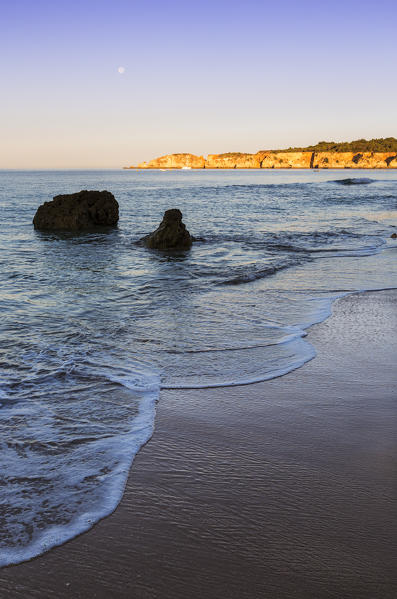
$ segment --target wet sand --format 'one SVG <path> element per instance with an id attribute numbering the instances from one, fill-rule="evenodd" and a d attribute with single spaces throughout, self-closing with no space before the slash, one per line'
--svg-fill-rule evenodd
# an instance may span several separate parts
<path id="1" fill-rule="evenodd" d="M 310 329 L 308 339 L 317 349 L 318 357 L 300 369 L 281 378 L 249 386 L 219 389 L 163 392 L 159 403 L 154 436 L 138 455 L 132 467 L 124 497 L 116 512 L 85 534 L 33 561 L 0 570 L 0 596 L 4 599 L 66 598 L 195 599 L 391 599 L 397 596 L 396 551 L 397 425 L 397 291 L 387 291 L 350 296 L 334 303 L 334 315 L 325 322 Z"/>

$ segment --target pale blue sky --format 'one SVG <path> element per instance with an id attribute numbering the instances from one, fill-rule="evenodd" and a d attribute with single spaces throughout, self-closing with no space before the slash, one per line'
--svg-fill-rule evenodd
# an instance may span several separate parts
<path id="1" fill-rule="evenodd" d="M 248 0 L 185 2 L 179 1 L 142 3 L 133 0 L 83 1 L 15 0 L 13 4 L 2 6 L 0 26 L 1 127 L 0 168 L 116 168 L 172 152 L 213 153 L 228 151 L 247 151 L 310 144 L 323 139 L 346 140 L 397 135 L 397 80 L 395 71 L 397 16 L 396 0 L 349 0 L 326 3 L 310 0 L 275 2 Z M 126 67 L 124 74 L 118 74 L 118 66 Z"/>

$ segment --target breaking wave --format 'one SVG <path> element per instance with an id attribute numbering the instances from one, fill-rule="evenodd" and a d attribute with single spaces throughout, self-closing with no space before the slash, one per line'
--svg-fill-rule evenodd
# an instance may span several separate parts
<path id="1" fill-rule="evenodd" d="M 368 178 L 347 178 L 343 179 L 338 179 L 330 181 L 330 182 L 335 183 L 342 185 L 363 185 L 370 184 L 374 182 L 376 182 L 376 180 Z"/>

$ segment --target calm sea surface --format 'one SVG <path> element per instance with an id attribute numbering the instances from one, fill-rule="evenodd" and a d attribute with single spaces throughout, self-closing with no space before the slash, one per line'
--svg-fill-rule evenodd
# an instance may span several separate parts
<path id="1" fill-rule="evenodd" d="M 0 366 L 0 566 L 31 558 L 87 529 L 114 509 L 121 498 L 128 471 L 136 452 L 153 432 L 156 401 L 162 388 L 212 387 L 261 381 L 287 373 L 315 357 L 315 350 L 304 338 L 307 327 L 329 316 L 333 299 L 357 290 L 397 287 L 397 241 L 389 237 L 397 228 L 397 171 L 258 171 L 118 171 L 0 172 L 0 269 L 1 285 Z M 121 204 L 118 229 L 81 235 L 36 232 L 31 222 L 38 205 L 60 193 L 72 193 L 84 189 L 108 189 Z M 134 242 L 158 226 L 165 209 L 181 208 L 188 231 L 204 239 L 187 252 L 167 253 L 145 250 Z M 352 177 L 355 184 L 345 185 L 339 180 Z"/>

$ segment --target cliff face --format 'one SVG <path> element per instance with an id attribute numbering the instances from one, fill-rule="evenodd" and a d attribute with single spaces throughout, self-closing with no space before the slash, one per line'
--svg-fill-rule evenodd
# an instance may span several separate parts
<path id="1" fill-rule="evenodd" d="M 201 156 L 199 157 L 195 155 L 187 153 L 166 155 L 155 159 L 147 163 L 146 162 L 139 164 L 137 168 L 141 168 L 158 169 L 162 168 L 167 169 L 188 167 L 197 169 L 201 169 L 205 167 L 205 159 Z"/>
<path id="2" fill-rule="evenodd" d="M 166 155 L 150 161 L 139 164 L 136 168 L 145 169 L 179 169 L 185 167 L 189 167 L 193 169 L 250 169 L 307 168 L 329 169 L 344 168 L 397 168 L 397 154 L 393 152 L 312 152 L 308 151 L 288 152 L 272 152 L 262 151 L 255 154 L 241 153 L 232 153 L 208 155 L 207 159 L 187 153 Z"/>
<path id="3" fill-rule="evenodd" d="M 260 160 L 257 154 L 239 153 L 228 153 L 224 154 L 220 154 L 208 155 L 207 159 L 205 162 L 205 168 L 217 169 L 252 168 L 260 168 Z"/>
<path id="4" fill-rule="evenodd" d="M 311 168 L 312 152 L 258 152 L 257 156 L 259 156 L 261 168 Z"/>
<path id="5" fill-rule="evenodd" d="M 360 153 L 348 152 L 320 152 L 314 153 L 313 160 L 313 168 L 397 168 L 397 157 L 396 153 L 382 153 L 364 152 Z"/>

